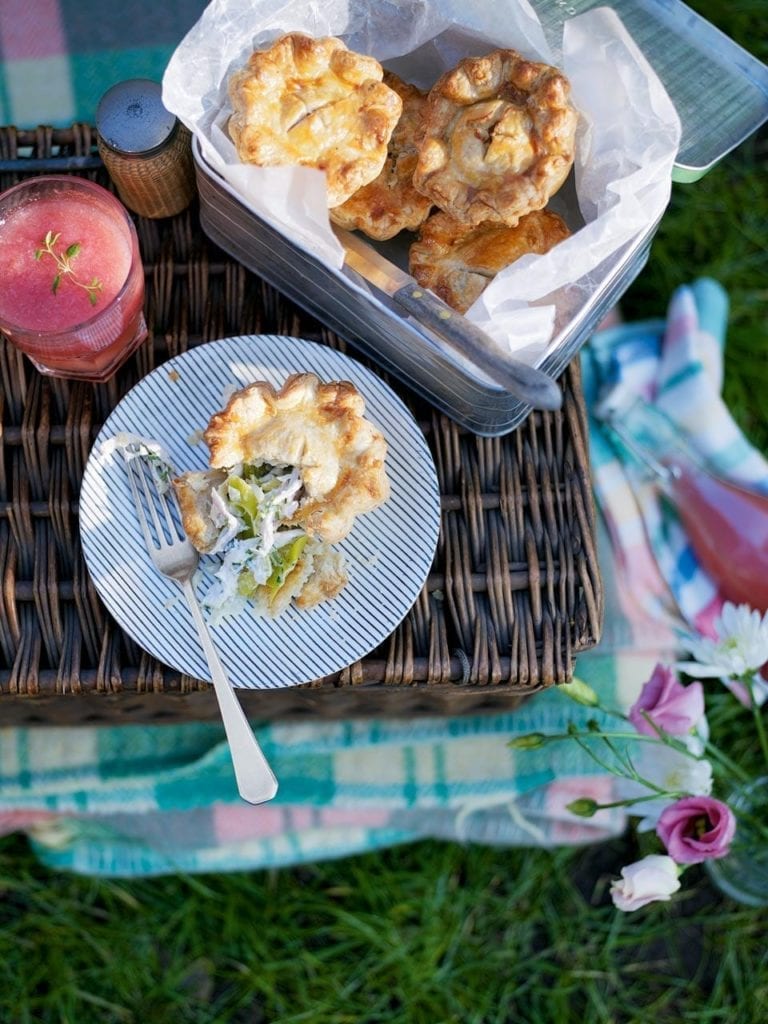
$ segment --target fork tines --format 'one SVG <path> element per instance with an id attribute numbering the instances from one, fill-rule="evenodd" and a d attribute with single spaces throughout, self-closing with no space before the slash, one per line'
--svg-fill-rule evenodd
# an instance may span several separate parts
<path id="1" fill-rule="evenodd" d="M 147 465 L 146 459 L 134 444 L 123 450 L 129 483 L 140 523 L 148 549 L 162 548 L 186 539 L 184 532 L 180 524 L 175 497 L 171 489 L 173 510 L 166 493 L 159 485 L 151 465 Z M 147 512 L 154 528 L 154 537 L 149 527 Z M 158 515 L 158 507 L 162 513 Z"/>

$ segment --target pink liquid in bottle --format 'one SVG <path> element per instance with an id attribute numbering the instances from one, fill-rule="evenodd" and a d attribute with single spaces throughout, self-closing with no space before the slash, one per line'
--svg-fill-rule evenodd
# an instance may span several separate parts
<path id="1" fill-rule="evenodd" d="M 683 460 L 673 458 L 664 460 L 673 473 L 666 484 L 696 555 L 702 566 L 713 578 L 725 598 L 735 603 L 745 603 L 762 612 L 768 610 L 768 496 L 744 489 Z"/>
<path id="2" fill-rule="evenodd" d="M 723 598 L 737 604 L 745 604 L 761 612 L 768 610 L 768 495 L 731 482 L 705 468 L 696 452 L 691 449 L 685 437 L 660 410 L 636 397 L 624 400 L 609 408 L 605 417 L 610 426 L 634 457 L 651 470 L 660 487 L 673 503 L 698 561 L 714 582 Z"/>

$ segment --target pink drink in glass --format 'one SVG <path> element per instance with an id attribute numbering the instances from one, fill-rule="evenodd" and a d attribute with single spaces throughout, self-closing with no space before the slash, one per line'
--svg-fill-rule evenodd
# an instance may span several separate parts
<path id="1" fill-rule="evenodd" d="M 143 315 L 144 277 L 135 228 L 125 208 L 111 193 L 97 184 L 77 177 L 47 176 L 28 180 L 0 194 L 0 331 L 45 374 L 97 382 L 109 379 L 148 335 Z"/>

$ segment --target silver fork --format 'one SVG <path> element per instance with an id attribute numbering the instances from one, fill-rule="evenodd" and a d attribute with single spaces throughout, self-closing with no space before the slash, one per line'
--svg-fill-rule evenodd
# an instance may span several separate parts
<path id="1" fill-rule="evenodd" d="M 215 648 L 192 585 L 192 578 L 198 565 L 199 555 L 185 535 L 181 534 L 165 496 L 160 491 L 151 469 L 145 468 L 141 456 L 131 458 L 124 452 L 128 477 L 140 524 L 150 558 L 158 571 L 179 584 L 185 596 L 208 663 L 230 750 L 239 793 L 244 800 L 256 804 L 270 800 L 277 792 L 278 784 L 239 703 Z M 142 491 L 154 530 L 153 537 L 138 488 Z"/>

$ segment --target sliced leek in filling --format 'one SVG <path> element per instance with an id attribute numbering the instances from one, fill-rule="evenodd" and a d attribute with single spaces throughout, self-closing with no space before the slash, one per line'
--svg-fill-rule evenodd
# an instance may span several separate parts
<path id="1" fill-rule="evenodd" d="M 221 565 L 215 575 L 216 581 L 204 597 L 204 605 L 214 620 L 237 613 L 251 600 L 259 610 L 270 612 L 281 596 L 291 599 L 296 584 L 303 582 L 311 568 L 312 557 L 318 546 L 303 529 L 289 524 L 298 509 L 303 490 L 301 476 L 297 467 L 259 463 L 238 465 L 229 470 L 224 480 L 211 488 L 211 520 L 219 532 L 210 553 L 223 555 Z M 283 588 L 291 588 L 291 594 L 282 594 Z"/>

